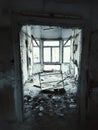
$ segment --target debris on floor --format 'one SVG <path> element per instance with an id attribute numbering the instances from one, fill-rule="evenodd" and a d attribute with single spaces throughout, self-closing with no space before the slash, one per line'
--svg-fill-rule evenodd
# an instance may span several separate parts
<path id="1" fill-rule="evenodd" d="M 73 98 L 72 95 L 67 96 L 66 93 L 61 95 L 57 94 L 52 94 L 40 93 L 39 95 L 35 97 L 28 100 L 28 95 L 27 97 L 27 101 L 26 99 L 24 103 L 25 111 L 25 112 L 30 111 L 32 112 L 32 116 L 41 116 L 46 115 L 51 116 L 55 115 L 56 116 L 63 116 L 67 114 L 65 113 L 72 112 L 77 112 L 77 104 L 74 96 Z"/>
<path id="2" fill-rule="evenodd" d="M 24 112 L 27 113 L 27 111 L 31 111 L 32 112 L 32 116 L 36 117 L 41 116 L 47 115 L 50 116 L 64 116 L 68 113 L 76 112 L 76 113 L 78 112 L 76 100 L 75 98 L 77 97 L 70 95 L 66 95 L 66 93 L 61 95 L 62 94 L 50 93 L 39 93 L 36 97 L 32 98 L 34 97 L 29 98 L 31 97 L 25 96 L 24 104 L 25 110 Z"/>
<path id="3" fill-rule="evenodd" d="M 77 96 L 76 98 L 77 92 L 77 84 L 73 77 L 69 77 L 65 79 L 67 80 L 64 80 L 64 88 L 59 88 L 61 89 L 56 88 L 54 89 L 49 89 L 41 90 L 40 85 L 39 87 L 38 80 L 39 80 L 36 75 L 36 80 L 31 83 L 31 81 L 24 86 L 24 115 L 29 116 L 35 117 L 36 118 L 46 116 L 52 116 L 63 117 L 67 115 L 65 114 L 72 113 L 78 113 Z M 34 80 L 34 77 L 33 78 Z M 43 80 L 44 82 L 44 79 Z M 31 112 L 28 112 L 29 111 Z"/>

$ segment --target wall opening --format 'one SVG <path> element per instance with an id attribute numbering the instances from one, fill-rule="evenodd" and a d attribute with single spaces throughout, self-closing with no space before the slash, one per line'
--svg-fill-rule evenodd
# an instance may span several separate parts
<path id="1" fill-rule="evenodd" d="M 79 84 L 78 81 L 80 73 L 81 49 L 82 51 L 82 30 L 78 28 L 67 28 L 60 26 L 52 26 L 32 25 L 26 25 L 21 28 L 20 35 L 20 48 L 21 58 L 22 78 L 24 98 L 24 115 L 25 119 L 32 117 L 36 120 L 36 117 L 42 120 L 43 122 L 43 118 L 48 116 L 49 118 L 52 117 L 61 117 L 65 118 L 67 114 L 68 115 L 72 115 L 71 116 L 75 114 L 79 116 L 79 109 L 77 96 Z"/>

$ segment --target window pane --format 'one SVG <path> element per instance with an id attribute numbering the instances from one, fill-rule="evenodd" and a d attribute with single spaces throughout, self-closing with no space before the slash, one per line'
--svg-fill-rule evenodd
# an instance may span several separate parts
<path id="1" fill-rule="evenodd" d="M 59 62 L 59 48 L 52 48 L 52 62 Z"/>
<path id="2" fill-rule="evenodd" d="M 70 62 L 70 47 L 64 47 L 63 60 L 63 62 Z"/>
<path id="3" fill-rule="evenodd" d="M 44 41 L 44 46 L 59 46 L 59 41 Z"/>
<path id="4" fill-rule="evenodd" d="M 64 44 L 66 45 L 63 46 L 69 46 L 71 41 L 70 39 L 66 44 L 65 43 L 67 40 L 64 41 Z"/>
<path id="5" fill-rule="evenodd" d="M 36 42 L 33 40 L 33 46 L 37 46 L 37 43 L 38 43 L 39 46 L 39 41 L 37 39 Z M 37 43 L 36 42 L 37 42 Z"/>
<path id="6" fill-rule="evenodd" d="M 44 69 L 45 71 L 52 70 L 56 70 L 54 71 L 59 70 L 60 70 L 60 65 L 44 65 Z"/>
<path id="7" fill-rule="evenodd" d="M 34 47 L 33 50 L 33 57 L 34 63 L 39 62 L 40 62 L 39 51 L 39 47 Z"/>
<path id="8" fill-rule="evenodd" d="M 50 62 L 51 61 L 50 48 L 44 48 L 44 62 Z"/>

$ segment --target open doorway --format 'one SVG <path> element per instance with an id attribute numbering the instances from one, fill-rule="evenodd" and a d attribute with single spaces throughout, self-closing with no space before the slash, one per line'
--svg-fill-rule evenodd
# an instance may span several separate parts
<path id="1" fill-rule="evenodd" d="M 65 117 L 70 118 L 69 115 L 74 115 L 78 116 L 79 112 L 78 101 L 77 96 L 79 84 L 78 83 L 80 68 L 81 55 L 82 45 L 81 40 L 82 34 L 82 30 L 78 28 L 67 28 L 59 26 L 53 26 L 31 25 L 26 25 L 21 28 L 20 35 L 20 45 L 21 61 L 22 75 L 22 79 L 24 95 L 24 115 L 25 119 L 29 119 L 33 118 L 35 120 L 40 120 L 40 123 L 44 122 L 45 124 L 45 119 L 52 119 L 56 116 L 56 119 L 61 117 L 66 120 Z"/>

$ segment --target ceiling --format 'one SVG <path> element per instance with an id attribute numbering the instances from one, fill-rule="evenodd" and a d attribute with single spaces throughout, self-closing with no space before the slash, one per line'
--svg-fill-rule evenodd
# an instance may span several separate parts
<path id="1" fill-rule="evenodd" d="M 70 36 L 72 35 L 74 30 L 72 29 L 67 29 L 62 27 L 52 26 L 44 26 L 36 25 L 32 25 L 31 28 L 32 36 L 33 34 L 34 38 L 39 39 L 44 39 L 48 40 L 51 39 L 49 40 L 58 39 L 66 39 Z"/>

